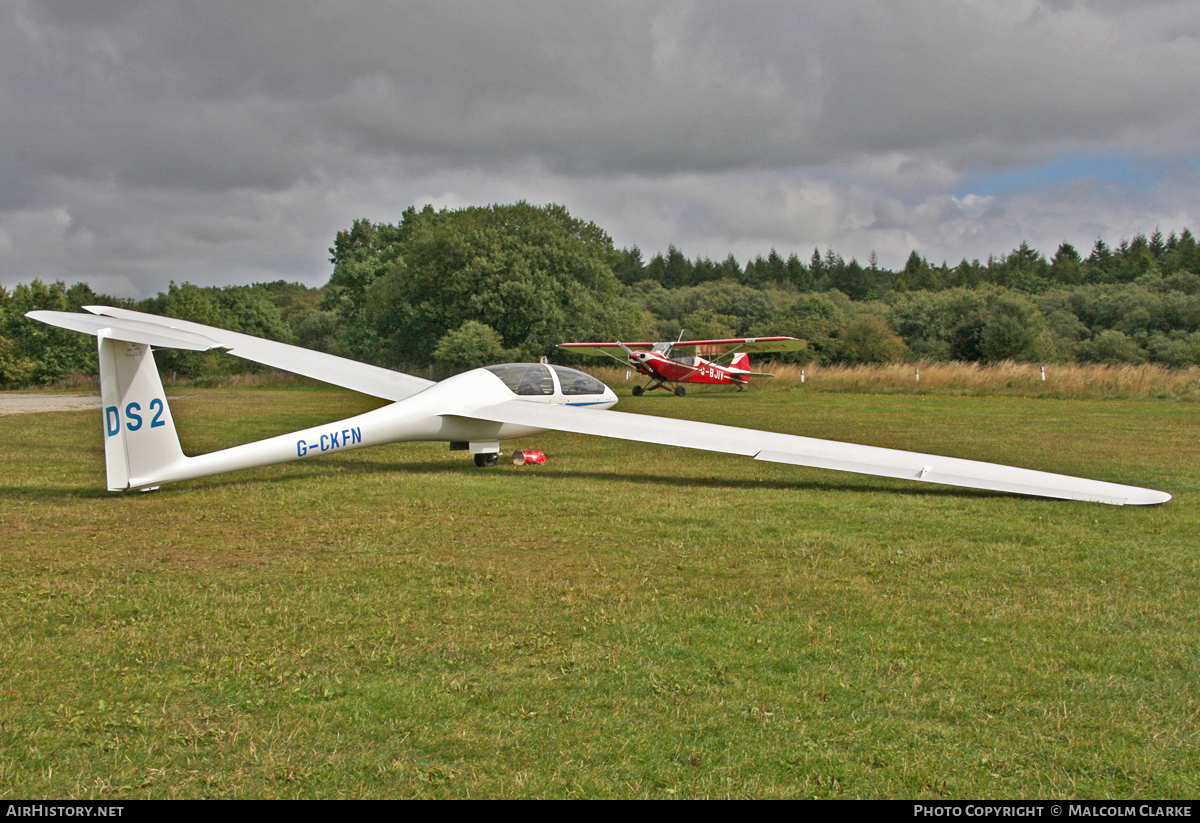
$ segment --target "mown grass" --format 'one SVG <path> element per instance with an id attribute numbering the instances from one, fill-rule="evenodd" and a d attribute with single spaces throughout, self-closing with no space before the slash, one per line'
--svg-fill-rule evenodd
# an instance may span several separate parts
<path id="1" fill-rule="evenodd" d="M 7 797 L 1085 797 L 1194 797 L 1200 787 L 1197 451 L 1200 424 L 1191 403 L 1139 400 L 1072 400 L 717 389 L 625 400 L 621 408 L 1010 463 L 1168 490 L 1176 499 L 1154 509 L 1047 501 L 834 473 L 553 433 L 527 441 L 551 456 L 547 466 L 480 470 L 442 444 L 402 444 L 179 484 L 148 495 L 107 494 L 96 412 L 4 417 L 0 463 L 0 795 Z M 171 401 L 188 450 L 207 450 L 363 411 L 374 401 L 334 389 L 185 390 Z"/>

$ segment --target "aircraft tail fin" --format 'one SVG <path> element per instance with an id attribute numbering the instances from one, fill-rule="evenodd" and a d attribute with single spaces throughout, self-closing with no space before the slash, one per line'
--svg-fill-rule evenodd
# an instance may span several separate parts
<path id="1" fill-rule="evenodd" d="M 182 452 L 176 429 L 151 349 L 148 344 L 124 341 L 100 335 L 98 339 L 107 481 L 108 490 L 115 491 L 137 488 L 147 489 L 157 485 L 154 479 L 172 465 L 187 459 Z"/>
<path id="2" fill-rule="evenodd" d="M 758 372 L 753 371 L 750 362 L 749 352 L 741 352 L 734 356 L 730 363 L 729 369 L 732 373 L 736 380 L 744 385 L 749 383 L 749 377 L 772 377 L 772 373 Z"/>
<path id="3" fill-rule="evenodd" d="M 262 344 L 270 356 L 273 346 L 304 353 L 298 348 L 237 334 L 231 341 L 219 341 L 206 332 L 224 337 L 225 331 L 189 323 L 185 329 L 166 324 L 169 319 L 123 311 L 120 317 L 39 310 L 26 313 L 28 318 L 96 336 L 98 343 L 107 486 L 112 491 L 135 489 L 146 491 L 166 483 L 297 459 L 319 451 L 365 445 L 360 427 L 336 429 L 326 425 L 191 457 L 184 456 L 151 347 L 201 351 Z M 388 384 L 387 393 L 410 392 L 431 382 L 369 367 L 399 379 Z M 327 371 L 330 364 L 342 359 L 331 358 L 321 367 Z M 357 379 L 371 372 L 360 371 Z"/>
<path id="4" fill-rule="evenodd" d="M 26 313 L 26 317 L 55 326 L 95 335 L 98 341 L 108 490 L 116 491 L 132 488 L 148 489 L 156 486 L 169 467 L 188 460 L 183 454 L 150 346 L 199 351 L 224 348 L 221 343 L 201 334 L 138 320 L 96 316 L 65 312 L 39 310 Z"/>

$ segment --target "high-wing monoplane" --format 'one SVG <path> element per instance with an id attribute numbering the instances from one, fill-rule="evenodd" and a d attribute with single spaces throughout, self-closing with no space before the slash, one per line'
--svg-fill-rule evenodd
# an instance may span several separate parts
<path id="1" fill-rule="evenodd" d="M 163 484 L 398 441 L 448 441 L 451 448 L 470 452 L 479 466 L 494 465 L 503 440 L 554 430 L 741 455 L 760 460 L 1043 497 L 1141 505 L 1167 502 L 1172 495 L 1147 489 L 994 464 L 728 426 L 610 411 L 618 397 L 600 381 L 575 369 L 539 364 L 507 364 L 472 370 L 436 383 L 371 365 L 196 323 L 107 307 L 86 307 L 91 314 L 47 311 L 29 312 L 32 319 L 97 336 L 107 481 L 109 490 L 149 490 Z M 202 351 L 213 349 L 391 401 L 388 405 L 348 419 L 189 458 L 183 453 L 152 351 L 163 347 Z"/>
<path id="2" fill-rule="evenodd" d="M 699 383 L 735 385 L 742 390 L 753 376 L 769 377 L 773 375 L 751 370 L 749 358 L 750 353 L 770 353 L 796 351 L 804 348 L 807 342 L 791 337 L 760 337 L 663 342 L 562 343 L 561 348 L 585 354 L 610 357 L 652 379 L 647 386 L 634 385 L 632 392 L 635 397 L 648 391 L 660 388 L 673 391 L 678 397 L 687 394 L 683 383 Z"/>

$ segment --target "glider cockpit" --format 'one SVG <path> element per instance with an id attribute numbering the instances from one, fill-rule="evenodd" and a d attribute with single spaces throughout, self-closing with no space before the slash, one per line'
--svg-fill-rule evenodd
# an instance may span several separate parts
<path id="1" fill-rule="evenodd" d="M 510 391 L 524 399 L 576 406 L 589 406 L 608 409 L 618 401 L 615 393 L 599 380 L 581 371 L 561 366 L 529 363 L 510 363 L 484 367 L 499 378 Z"/>

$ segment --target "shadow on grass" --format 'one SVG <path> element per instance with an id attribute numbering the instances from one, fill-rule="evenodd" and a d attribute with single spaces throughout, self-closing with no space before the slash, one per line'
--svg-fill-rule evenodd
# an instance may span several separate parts
<path id="1" fill-rule="evenodd" d="M 1023 497 L 1022 495 L 932 484 L 887 487 L 888 478 L 880 478 L 879 483 L 839 482 L 833 477 L 828 481 L 793 481 L 742 479 L 711 477 L 682 477 L 657 473 L 626 473 L 572 469 L 548 471 L 537 467 L 498 466 L 492 469 L 479 469 L 468 462 L 424 461 L 397 463 L 374 460 L 343 459 L 334 464 L 316 465 L 273 473 L 269 476 L 238 476 L 237 472 L 168 485 L 163 490 L 183 492 L 196 488 L 216 489 L 245 485 L 279 484 L 322 476 L 344 475 L 357 476 L 388 474 L 457 476 L 474 473 L 502 477 L 505 482 L 541 482 L 548 478 L 592 481 L 612 484 L 625 483 L 686 489 L 740 490 L 744 491 L 767 490 L 816 493 L 835 491 L 859 493 L 883 493 L 915 497 L 948 497 L 971 498 Z M 48 486 L 0 486 L 0 500 L 28 501 L 70 498 L 97 499 L 119 494 L 99 488 Z"/>

